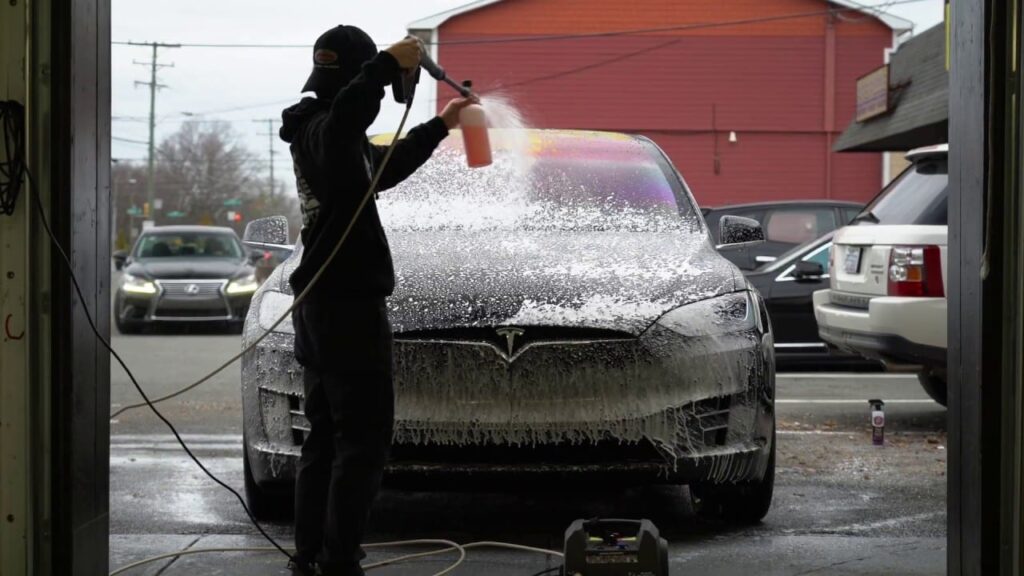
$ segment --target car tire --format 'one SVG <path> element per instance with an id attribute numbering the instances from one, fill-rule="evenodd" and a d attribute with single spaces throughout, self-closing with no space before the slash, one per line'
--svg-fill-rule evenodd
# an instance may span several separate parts
<path id="1" fill-rule="evenodd" d="M 735 524 L 757 524 L 765 517 L 770 509 L 773 496 L 775 471 L 776 451 L 775 434 L 773 430 L 772 444 L 765 472 L 761 479 L 736 483 L 715 484 L 711 483 L 697 483 L 689 486 L 694 507 L 699 515 L 707 518 Z"/>
<path id="2" fill-rule="evenodd" d="M 245 499 L 250 512 L 257 520 L 287 521 L 293 517 L 294 501 L 293 490 L 286 488 L 274 488 L 260 487 L 256 482 L 252 474 L 246 441 L 244 442 L 243 453 L 243 467 Z"/>
<path id="3" fill-rule="evenodd" d="M 123 335 L 130 335 L 137 334 L 141 331 L 141 327 L 137 324 L 127 323 L 122 320 L 119 314 L 115 314 L 115 325 L 119 333 Z"/>
<path id="4" fill-rule="evenodd" d="M 947 392 L 947 383 L 945 374 L 934 370 L 927 370 L 919 373 L 918 378 L 921 385 L 930 398 L 931 398 L 937 403 L 945 407 L 948 401 Z"/>

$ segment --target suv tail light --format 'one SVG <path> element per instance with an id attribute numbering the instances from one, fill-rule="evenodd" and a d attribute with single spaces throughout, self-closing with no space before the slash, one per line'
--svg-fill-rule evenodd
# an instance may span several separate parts
<path id="1" fill-rule="evenodd" d="M 891 249 L 889 267 L 888 296 L 944 297 L 944 288 L 942 279 L 941 260 L 941 254 L 939 246 L 895 246 Z"/>

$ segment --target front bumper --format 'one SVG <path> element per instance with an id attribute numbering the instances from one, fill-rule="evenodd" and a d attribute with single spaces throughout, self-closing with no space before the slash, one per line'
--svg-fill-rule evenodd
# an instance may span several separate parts
<path id="1" fill-rule="evenodd" d="M 932 367 L 946 367 L 946 300 L 942 298 L 877 297 L 867 301 L 867 309 L 833 304 L 830 290 L 823 290 L 814 293 L 814 308 L 821 339 L 840 350 L 891 363 L 916 364 Z"/>
<path id="2" fill-rule="evenodd" d="M 767 462 L 774 423 L 774 372 L 769 338 L 755 331 L 679 341 L 655 328 L 650 336 L 614 342 L 560 342 L 553 346 L 538 345 L 519 353 L 513 363 L 485 344 L 396 340 L 396 430 L 389 478 L 438 478 L 504 479 L 510 476 L 618 478 L 632 483 L 655 482 L 683 483 L 700 480 L 735 481 L 761 477 Z M 293 360 L 290 335 L 272 334 L 242 360 L 242 390 L 248 457 L 257 483 L 290 483 L 308 424 L 304 417 L 300 366 Z"/>
<path id="3" fill-rule="evenodd" d="M 532 482 L 584 481 L 589 484 L 684 484 L 696 481 L 739 481 L 761 478 L 764 473 L 770 448 L 769 437 L 707 449 L 698 454 L 679 457 L 669 465 L 659 454 L 657 448 L 648 442 L 629 445 L 605 444 L 570 446 L 517 447 L 481 446 L 474 450 L 458 447 L 418 447 L 398 444 L 393 447 L 392 458 L 386 469 L 386 481 L 391 486 L 410 486 L 419 489 L 449 489 L 463 481 L 477 487 L 513 483 L 517 485 Z M 290 484 L 294 479 L 294 469 L 301 447 L 250 442 L 246 447 L 255 479 L 259 485 Z"/>
<path id="4" fill-rule="evenodd" d="M 116 311 L 122 325 L 138 325 L 152 323 L 242 322 L 246 316 L 253 295 L 250 293 L 233 295 L 226 292 L 228 280 L 201 280 L 187 281 L 175 280 L 171 281 L 156 281 L 157 293 L 150 295 L 128 293 L 118 289 L 116 303 Z"/>

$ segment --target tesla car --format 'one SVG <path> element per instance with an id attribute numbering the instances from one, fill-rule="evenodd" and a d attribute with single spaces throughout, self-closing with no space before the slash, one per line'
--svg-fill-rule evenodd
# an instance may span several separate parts
<path id="1" fill-rule="evenodd" d="M 166 226 L 147 229 L 139 237 L 129 254 L 115 254 L 115 261 L 122 271 L 115 297 L 115 323 L 120 333 L 135 333 L 147 326 L 159 324 L 217 324 L 240 328 L 247 313 L 250 301 L 258 285 L 248 254 L 233 229 L 205 226 Z"/>
<path id="2" fill-rule="evenodd" d="M 771 331 L 764 302 L 737 268 L 719 254 L 685 182 L 660 149 L 648 139 L 620 134 L 538 130 L 495 135 L 495 164 L 485 169 L 468 169 L 457 137 L 448 138 L 430 161 L 408 181 L 379 196 L 378 205 L 394 256 L 398 287 L 388 302 L 395 340 L 396 422 L 388 481 L 415 480 L 417 486 L 468 478 L 475 482 L 560 478 L 594 482 L 689 484 L 700 510 L 742 521 L 758 521 L 769 510 L 774 476 L 774 372 Z M 286 502 L 308 423 L 303 414 L 302 368 L 293 360 L 293 328 L 288 320 L 243 357 L 241 380 L 244 418 L 246 494 L 252 509 L 264 515 Z M 287 279 L 301 257 L 302 243 L 256 292 L 242 341 L 248 347 L 286 311 L 294 300 Z M 243 239 L 260 248 L 287 243 L 287 222 L 278 218 L 251 223 Z M 721 244 L 764 240 L 758 222 L 728 216 L 722 221 Z"/>

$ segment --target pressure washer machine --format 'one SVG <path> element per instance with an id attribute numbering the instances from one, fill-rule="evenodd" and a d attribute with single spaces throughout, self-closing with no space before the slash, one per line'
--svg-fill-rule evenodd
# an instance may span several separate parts
<path id="1" fill-rule="evenodd" d="M 669 576 L 667 540 L 661 538 L 657 528 L 650 520 L 602 519 L 580 520 L 571 524 L 565 534 L 563 576 Z"/>

